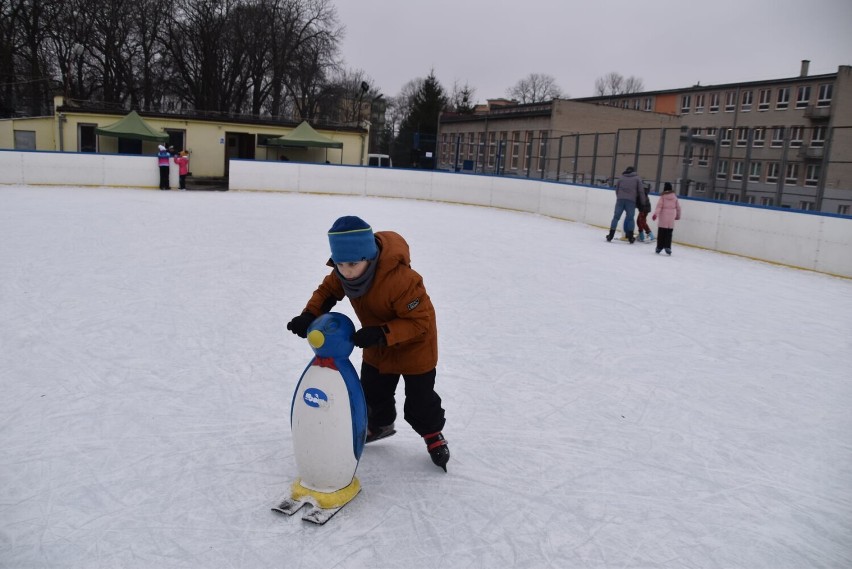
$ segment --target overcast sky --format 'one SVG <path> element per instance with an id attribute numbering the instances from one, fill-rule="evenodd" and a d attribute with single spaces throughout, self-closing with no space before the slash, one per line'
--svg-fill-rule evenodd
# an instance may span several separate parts
<path id="1" fill-rule="evenodd" d="M 506 96 L 507 89 L 532 72 L 552 75 L 565 95 L 572 97 L 594 96 L 595 79 L 613 71 L 642 79 L 646 91 L 690 86 L 698 82 L 705 85 L 798 76 L 802 59 L 810 60 L 810 74 L 833 73 L 841 65 L 852 65 L 852 0 L 722 0 L 697 4 L 680 0 L 608 0 L 579 2 L 571 0 L 527 0 L 512 3 L 489 0 L 432 0 L 425 2 L 390 0 L 335 0 L 339 19 L 346 29 L 342 52 L 348 68 L 363 70 L 381 92 L 395 97 L 408 80 L 427 76 L 431 68 L 448 93 L 456 82 L 472 86 L 476 102 Z"/>

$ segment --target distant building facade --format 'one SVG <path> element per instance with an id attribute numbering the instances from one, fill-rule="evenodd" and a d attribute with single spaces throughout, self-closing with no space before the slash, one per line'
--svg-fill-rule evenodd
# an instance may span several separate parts
<path id="1" fill-rule="evenodd" d="M 512 175 L 595 184 L 611 184 L 626 165 L 633 165 L 655 190 L 666 180 L 675 183 L 680 194 L 711 199 L 852 215 L 852 66 L 841 66 L 836 73 L 808 76 L 808 62 L 803 60 L 799 77 L 706 86 L 612 96 L 559 100 L 533 105 L 518 105 L 505 101 L 470 115 L 444 114 L 440 121 L 439 168 Z"/>

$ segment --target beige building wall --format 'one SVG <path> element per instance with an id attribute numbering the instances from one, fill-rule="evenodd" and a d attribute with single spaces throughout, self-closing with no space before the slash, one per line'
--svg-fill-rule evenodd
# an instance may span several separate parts
<path id="1" fill-rule="evenodd" d="M 180 118 L 144 116 L 143 120 L 156 132 L 178 131 L 183 132 L 186 150 L 190 151 L 190 169 L 195 177 L 220 177 L 226 175 L 226 161 L 235 157 L 234 141 L 241 137 L 249 141 L 248 147 L 253 150 L 255 160 L 281 160 L 285 157 L 290 161 L 358 165 L 366 163 L 368 131 L 340 131 L 317 129 L 319 133 L 344 144 L 342 149 L 279 147 L 257 144 L 267 137 L 279 137 L 293 131 L 291 127 L 231 122 L 214 122 Z M 119 121 L 125 115 L 64 111 L 50 117 L 11 119 L 0 119 L 0 149 L 15 149 L 14 130 L 35 131 L 36 150 L 45 151 L 78 152 L 82 150 L 80 137 L 81 127 L 106 127 Z M 118 154 L 119 138 L 97 135 L 95 153 Z M 158 142 L 142 141 L 141 151 L 142 155 L 156 155 Z M 60 97 L 56 106 L 61 107 L 62 101 Z"/>

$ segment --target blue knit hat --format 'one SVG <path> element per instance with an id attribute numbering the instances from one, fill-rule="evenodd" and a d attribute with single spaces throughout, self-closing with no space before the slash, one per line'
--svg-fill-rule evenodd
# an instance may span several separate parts
<path id="1" fill-rule="evenodd" d="M 332 261 L 336 263 L 351 262 L 358 262 L 365 259 L 371 260 L 376 258 L 378 251 L 372 229 L 365 221 L 355 216 L 345 216 L 336 220 L 328 233 Z"/>

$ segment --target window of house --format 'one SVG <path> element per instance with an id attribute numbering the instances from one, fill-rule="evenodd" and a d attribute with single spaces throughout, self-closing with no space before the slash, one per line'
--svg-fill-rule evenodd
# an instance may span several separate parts
<path id="1" fill-rule="evenodd" d="M 709 164 L 710 149 L 706 146 L 702 145 L 699 149 L 698 154 L 698 166 L 707 167 Z"/>
<path id="2" fill-rule="evenodd" d="M 778 127 L 773 127 L 772 132 L 771 147 L 782 147 L 784 142 L 784 129 L 783 125 Z"/>
<path id="3" fill-rule="evenodd" d="M 767 164 L 766 182 L 769 183 L 777 182 L 779 176 L 780 164 L 777 162 L 771 162 Z"/>
<path id="4" fill-rule="evenodd" d="M 545 169 L 547 137 L 547 131 L 540 131 L 539 157 L 538 171 L 542 171 Z"/>
<path id="5" fill-rule="evenodd" d="M 809 164 L 806 169 L 804 185 L 810 187 L 815 187 L 818 185 L 820 173 L 820 164 Z"/>
<path id="6" fill-rule="evenodd" d="M 765 111 L 769 110 L 770 106 L 771 98 L 771 89 L 761 89 L 759 92 L 759 98 L 758 111 Z"/>
<path id="7" fill-rule="evenodd" d="M 508 142 L 508 133 L 505 131 L 501 131 L 498 135 L 498 150 L 499 156 L 497 166 L 500 170 L 505 170 L 506 159 L 506 155 L 509 151 Z"/>
<path id="8" fill-rule="evenodd" d="M 485 137 L 485 132 L 479 134 L 479 141 L 477 151 L 477 161 L 479 165 L 484 165 Z"/>
<path id="9" fill-rule="evenodd" d="M 533 131 L 527 131 L 525 136 L 524 153 L 522 160 L 522 169 L 526 171 L 530 166 L 528 158 L 532 157 Z"/>
<path id="10" fill-rule="evenodd" d="M 725 197 L 725 193 L 723 192 L 715 192 L 714 195 L 714 199 L 718 201 L 720 201 L 724 199 Z"/>
<path id="11" fill-rule="evenodd" d="M 753 100 L 753 91 L 748 90 L 742 92 L 741 101 L 741 111 L 748 112 L 752 110 Z"/>
<path id="12" fill-rule="evenodd" d="M 695 136 L 702 136 L 703 130 L 701 127 L 697 127 L 692 129 L 692 135 Z"/>
<path id="13" fill-rule="evenodd" d="M 633 109 L 636 110 L 640 110 L 641 106 L 641 100 L 639 99 L 634 99 L 633 102 Z"/>
<path id="14" fill-rule="evenodd" d="M 736 93 L 737 92 L 733 91 L 726 92 L 726 97 L 725 112 L 734 112 L 736 104 Z"/>
<path id="15" fill-rule="evenodd" d="M 520 131 L 514 131 L 512 137 L 511 168 L 513 170 L 517 170 L 519 163 L 520 136 Z"/>
<path id="16" fill-rule="evenodd" d="M 78 152 L 83 153 L 96 153 L 98 150 L 97 146 L 98 138 L 95 132 L 97 125 L 91 124 L 84 124 L 80 123 L 78 126 Z"/>
<path id="17" fill-rule="evenodd" d="M 27 130 L 14 130 L 14 150 L 36 150 L 36 132 Z"/>
<path id="18" fill-rule="evenodd" d="M 705 108 L 705 94 L 700 94 L 695 96 L 695 113 L 703 113 Z"/>
<path id="19" fill-rule="evenodd" d="M 488 160 L 487 165 L 489 168 L 493 168 L 495 164 L 496 152 L 496 133 L 491 131 L 488 135 Z"/>
<path id="20" fill-rule="evenodd" d="M 783 87 L 778 89 L 776 101 L 776 110 L 783 110 L 787 109 L 789 105 L 790 95 L 790 87 Z"/>
<path id="21" fill-rule="evenodd" d="M 790 128 L 790 147 L 799 147 L 802 145 L 803 135 L 803 130 L 804 130 L 802 126 L 794 126 Z"/>
<path id="22" fill-rule="evenodd" d="M 686 114 L 690 112 L 691 106 L 691 95 L 687 94 L 686 95 L 682 95 L 681 100 L 681 113 Z"/>
<path id="23" fill-rule="evenodd" d="M 799 163 L 788 163 L 786 168 L 785 179 L 785 184 L 795 185 L 798 183 L 799 171 Z"/>
<path id="24" fill-rule="evenodd" d="M 721 146 L 730 146 L 732 133 L 732 128 L 722 128 L 721 131 L 721 138 L 720 142 Z"/>
<path id="25" fill-rule="evenodd" d="M 818 97 L 816 107 L 825 107 L 830 106 L 832 98 L 833 84 L 820 84 L 818 91 Z"/>
<path id="26" fill-rule="evenodd" d="M 709 137 L 714 137 L 717 135 L 718 129 L 715 127 L 708 127 L 706 130 L 706 136 Z"/>
<path id="27" fill-rule="evenodd" d="M 814 209 L 815 203 L 810 201 L 800 201 L 799 204 L 799 209 L 805 211 L 810 211 Z"/>
<path id="28" fill-rule="evenodd" d="M 753 205 L 755 202 L 755 197 L 752 195 L 747 195 L 745 198 L 744 203 L 751 204 Z"/>
<path id="29" fill-rule="evenodd" d="M 700 193 L 702 194 L 706 192 L 706 188 L 707 184 L 704 182 L 696 182 L 696 193 Z"/>
<path id="30" fill-rule="evenodd" d="M 766 129 L 763 127 L 754 127 L 753 132 L 753 139 L 752 143 L 753 147 L 763 147 L 765 143 L 765 137 Z"/>
<path id="31" fill-rule="evenodd" d="M 743 176 L 743 162 L 739 160 L 734 160 L 731 175 L 731 181 L 741 181 Z"/>
<path id="32" fill-rule="evenodd" d="M 761 205 L 766 206 L 773 206 L 774 204 L 774 200 L 773 198 L 764 196 L 765 197 L 761 197 Z"/>
<path id="33" fill-rule="evenodd" d="M 727 178 L 728 168 L 728 160 L 719 160 L 717 167 L 716 178 L 723 180 Z"/>
<path id="34" fill-rule="evenodd" d="M 825 126 L 813 127 L 810 145 L 813 147 L 823 147 L 825 143 L 826 130 Z"/>
<path id="35" fill-rule="evenodd" d="M 737 139 L 736 146 L 741 147 L 746 146 L 748 141 L 748 134 L 749 130 L 748 127 L 741 127 L 737 129 Z"/>
<path id="36" fill-rule="evenodd" d="M 649 97 L 648 97 L 644 99 L 644 110 L 647 111 L 652 111 L 653 109 L 653 99 Z"/>
<path id="37" fill-rule="evenodd" d="M 735 193 L 729 193 L 727 196 L 727 200 L 730 202 L 737 202 L 739 198 L 739 195 Z"/>
<path id="38" fill-rule="evenodd" d="M 473 160 L 476 151 L 475 138 L 475 134 L 472 132 L 468 134 L 468 160 Z"/>
<path id="39" fill-rule="evenodd" d="M 840 205 L 839 204 L 837 213 L 843 215 L 849 215 L 850 211 L 850 206 L 848 205 Z"/>
<path id="40" fill-rule="evenodd" d="M 709 112 L 714 113 L 719 111 L 720 97 L 719 93 L 712 93 L 710 96 Z"/>
<path id="41" fill-rule="evenodd" d="M 690 147 L 688 150 L 684 147 L 684 153 L 682 163 L 687 164 L 691 166 L 693 163 L 694 148 Z"/>
<path id="42" fill-rule="evenodd" d="M 761 178 L 762 166 L 762 162 L 758 161 L 752 161 L 749 166 L 749 178 L 748 178 L 750 182 L 759 182 Z"/>
<path id="43" fill-rule="evenodd" d="M 810 86 L 807 85 L 803 86 L 799 86 L 797 90 L 796 108 L 799 109 L 807 107 L 810 97 Z"/>

